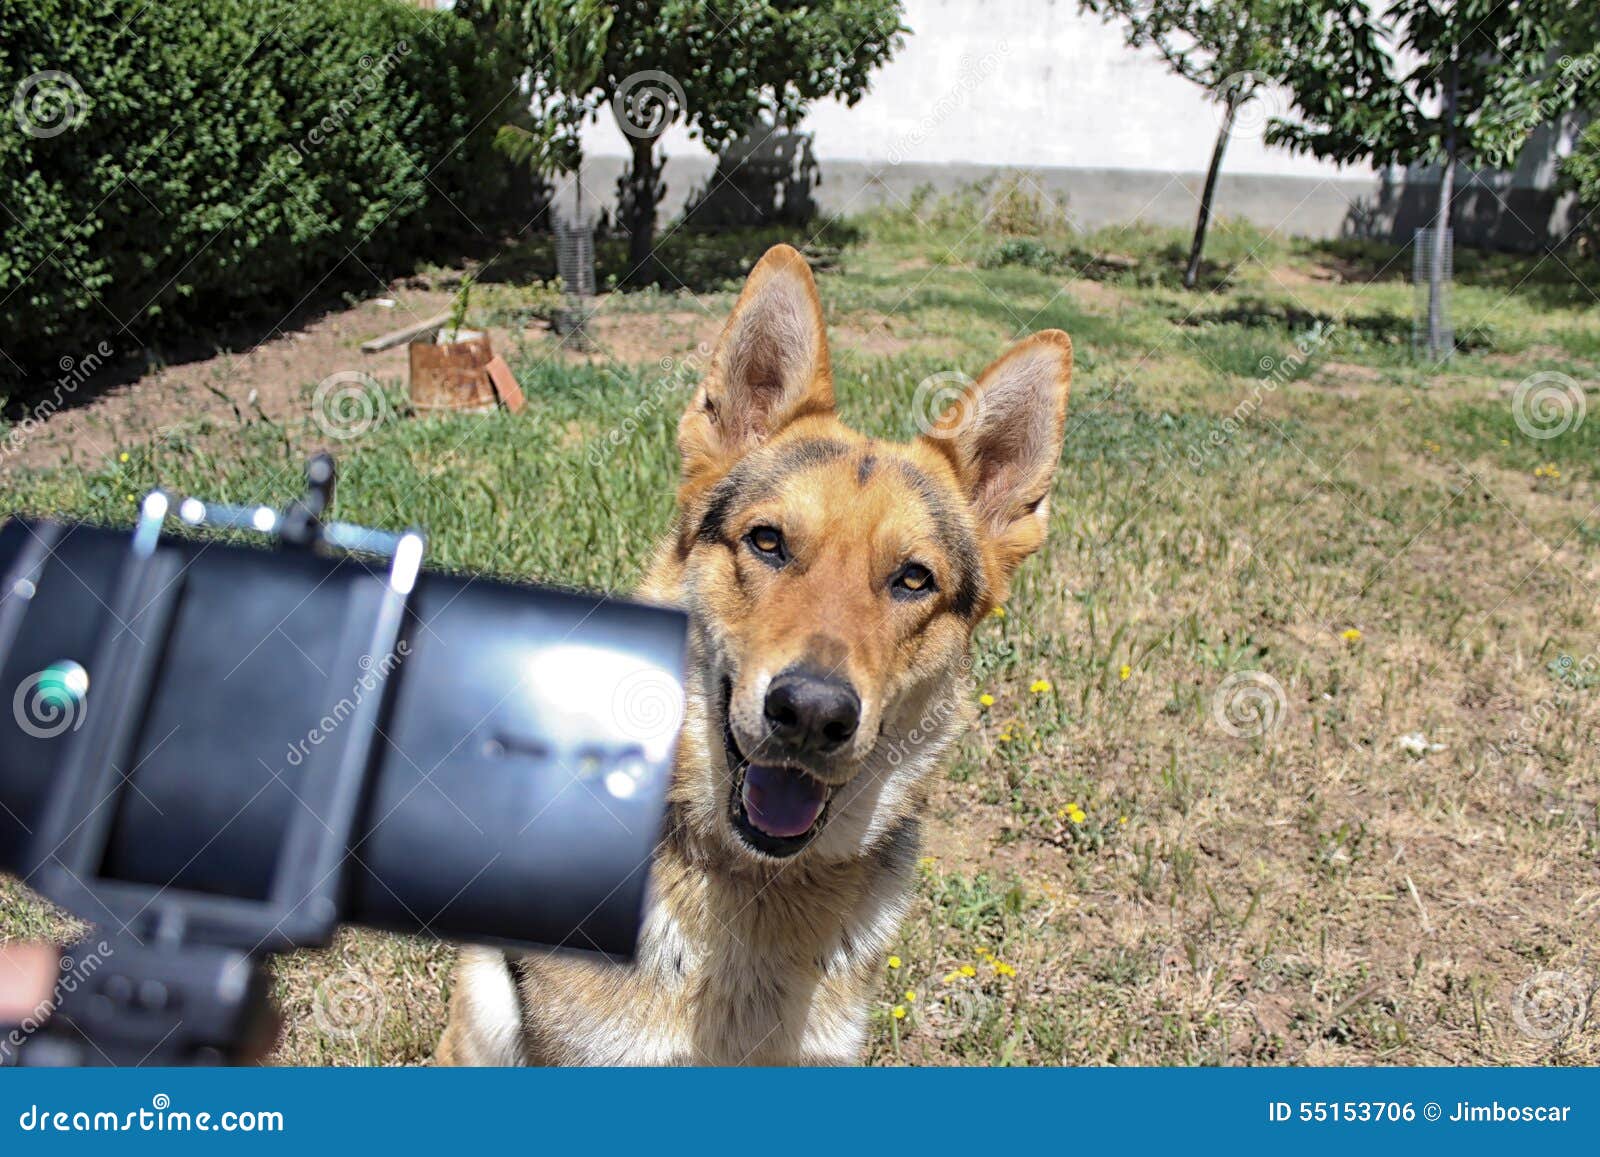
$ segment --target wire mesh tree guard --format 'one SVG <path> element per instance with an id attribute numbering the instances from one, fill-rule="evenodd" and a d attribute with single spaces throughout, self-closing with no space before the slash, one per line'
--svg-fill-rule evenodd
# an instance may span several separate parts
<path id="1" fill-rule="evenodd" d="M 1453 230 L 1447 227 L 1443 229 L 1442 244 L 1437 227 L 1418 228 L 1414 234 L 1412 278 L 1414 291 L 1413 354 L 1418 357 L 1425 356 L 1436 363 L 1449 358 L 1454 352 L 1455 336 L 1450 314 L 1450 293 L 1453 283 Z"/>
<path id="2" fill-rule="evenodd" d="M 596 290 L 594 251 L 594 222 L 580 213 L 553 213 L 553 221 L 558 271 L 563 286 L 564 304 L 554 318 L 556 332 L 569 347 L 588 351 L 594 347 L 587 331 L 587 321 L 592 312 Z"/>

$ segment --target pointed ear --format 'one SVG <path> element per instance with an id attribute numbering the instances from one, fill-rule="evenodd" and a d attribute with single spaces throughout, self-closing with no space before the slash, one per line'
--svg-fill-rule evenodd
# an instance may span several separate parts
<path id="1" fill-rule="evenodd" d="M 779 245 L 770 249 L 753 269 L 723 331 L 702 384 L 680 422 L 678 440 L 686 481 L 721 474 L 737 459 L 800 417 L 833 411 L 834 397 L 823 313 L 809 265 L 794 247 Z"/>
<path id="2" fill-rule="evenodd" d="M 1048 522 L 1048 498 L 1061 449 L 1073 361 L 1071 339 L 1061 330 L 1045 330 L 1015 344 L 947 409 L 932 430 L 921 439 L 948 457 L 969 497 L 980 528 L 999 569 L 997 599 L 1018 564 L 1041 545 Z"/>

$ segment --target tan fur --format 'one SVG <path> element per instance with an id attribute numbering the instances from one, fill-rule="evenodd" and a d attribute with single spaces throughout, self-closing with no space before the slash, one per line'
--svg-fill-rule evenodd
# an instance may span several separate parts
<path id="1" fill-rule="evenodd" d="M 669 799 L 668 827 L 652 876 L 652 898 L 636 959 L 629 967 L 553 952 L 510 959 L 482 948 L 464 952 L 438 1061 L 444 1064 L 836 1064 L 859 1059 L 870 1001 L 911 892 L 927 779 L 968 721 L 967 653 L 973 628 L 1005 595 L 1014 568 L 1043 541 L 1050 483 L 1060 449 L 1072 360 L 1070 339 L 1054 330 L 1023 340 L 991 367 L 931 433 L 907 445 L 870 441 L 838 422 L 820 301 L 802 256 L 778 245 L 753 270 L 678 432 L 683 474 L 676 521 L 639 593 L 645 599 L 682 606 L 691 617 L 688 699 Z M 827 766 L 807 769 L 832 792 L 810 844 L 785 860 L 761 854 L 739 836 L 729 816 L 734 779 L 723 738 L 725 687 L 727 728 L 745 753 L 763 743 L 762 698 L 774 673 L 801 661 L 848 679 L 861 698 L 861 726 Z M 759 559 L 741 537 L 754 525 L 780 527 L 793 558 L 777 568 Z M 909 560 L 930 568 L 939 589 L 913 598 L 891 592 L 893 577 Z"/>

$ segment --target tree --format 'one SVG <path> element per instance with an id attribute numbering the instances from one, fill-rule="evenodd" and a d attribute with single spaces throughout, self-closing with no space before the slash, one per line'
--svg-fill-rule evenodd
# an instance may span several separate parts
<path id="1" fill-rule="evenodd" d="M 1289 38 L 1285 22 L 1293 17 L 1299 6 L 1282 0 L 1080 0 L 1080 7 L 1108 21 L 1121 20 L 1127 45 L 1137 48 L 1154 47 L 1174 73 L 1203 87 L 1223 111 L 1202 194 L 1183 285 L 1191 290 L 1197 283 L 1219 173 L 1239 109 L 1280 78 L 1283 69 L 1282 56 Z"/>
<path id="2" fill-rule="evenodd" d="M 619 217 L 630 236 L 630 262 L 636 271 L 651 261 L 656 213 L 664 188 L 657 143 L 668 128 L 680 120 L 711 149 L 718 151 L 761 117 L 783 127 L 797 123 L 812 100 L 834 95 L 853 105 L 866 93 L 871 72 L 890 58 L 903 40 L 901 0 L 819 0 L 805 5 L 786 0 L 624 0 L 615 4 L 566 0 L 468 0 L 469 17 L 508 39 L 530 70 L 529 90 L 539 111 L 554 118 L 558 127 L 541 131 L 535 146 L 555 167 L 574 163 L 577 128 L 607 105 L 629 142 L 632 158 L 620 186 Z M 560 56 L 566 65 L 552 72 L 550 62 Z"/>
<path id="3" fill-rule="evenodd" d="M 1436 359 L 1446 355 L 1442 313 L 1442 272 L 1445 262 L 1457 163 L 1510 164 L 1528 135 L 1521 116 L 1506 114 L 1530 101 L 1539 108 L 1555 82 L 1552 53 L 1571 17 L 1563 0 L 1310 0 L 1302 6 L 1295 49 L 1287 55 L 1285 75 L 1295 115 L 1274 120 L 1267 140 L 1343 163 L 1366 158 L 1380 164 L 1437 162 L 1442 168 L 1434 225 L 1433 275 L 1429 289 L 1429 354 Z"/>

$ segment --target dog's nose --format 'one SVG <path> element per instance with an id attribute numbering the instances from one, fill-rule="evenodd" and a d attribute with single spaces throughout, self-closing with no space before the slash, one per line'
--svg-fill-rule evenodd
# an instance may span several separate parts
<path id="1" fill-rule="evenodd" d="M 860 716 L 860 699 L 851 685 L 842 679 L 790 669 L 771 679 L 765 698 L 764 711 L 772 738 L 797 749 L 823 754 L 833 752 L 849 741 L 856 732 Z"/>

